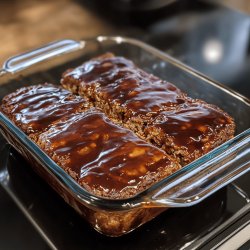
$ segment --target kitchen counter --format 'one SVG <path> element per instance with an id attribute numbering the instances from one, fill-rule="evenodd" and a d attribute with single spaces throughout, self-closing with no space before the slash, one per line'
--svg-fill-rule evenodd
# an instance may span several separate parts
<path id="1" fill-rule="evenodd" d="M 93 11 L 84 5 L 84 1 L 70 0 L 45 0 L 41 1 L 37 0 L 25 0 L 19 1 L 11 0 L 9 1 L 1 1 L 0 4 L 1 13 L 0 18 L 0 33 L 5 35 L 0 36 L 0 46 L 1 50 L 0 65 L 9 57 L 18 53 L 35 48 L 52 41 L 66 38 L 79 39 L 100 35 L 121 34 L 128 33 L 128 28 L 114 25 L 100 17 Z M 237 0 L 223 1 L 214 0 L 211 2 L 219 2 L 249 14 L 250 12 L 250 2 L 245 0 L 235 1 Z M 129 33 L 133 32 L 133 28 L 129 27 Z M 136 28 L 134 34 L 138 35 Z"/>
<path id="2" fill-rule="evenodd" d="M 0 18 L 0 33 L 5 35 L 0 36 L 0 46 L 1 50 L 0 65 L 9 57 L 18 53 L 35 48 L 52 41 L 67 38 L 78 39 L 96 36 L 101 34 L 105 35 L 119 33 L 115 27 L 98 17 L 98 16 L 82 5 L 80 1 L 66 0 L 56 0 L 52 1 L 48 0 L 39 1 L 25 0 L 19 1 L 12 0 L 8 1 L 1 1 L 0 4 L 1 13 Z"/>

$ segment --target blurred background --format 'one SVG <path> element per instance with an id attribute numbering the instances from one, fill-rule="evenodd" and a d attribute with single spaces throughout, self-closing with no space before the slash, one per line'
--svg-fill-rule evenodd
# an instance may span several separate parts
<path id="1" fill-rule="evenodd" d="M 105 0 L 84 0 L 21 0 L 0 1 L 1 14 L 0 19 L 0 65 L 10 56 L 38 47 L 55 40 L 68 38 L 73 39 L 83 39 L 101 35 L 122 35 L 137 38 L 155 46 L 197 70 L 241 93 L 246 96 L 250 97 L 250 55 L 250 1 L 246 0 L 199 0 Z M 46 245 L 10 199 L 0 187 L 0 241 L 4 249 L 31 249 L 33 245 L 38 249 L 47 249 Z"/>
<path id="2" fill-rule="evenodd" d="M 212 78 L 225 84 L 249 97 L 250 93 L 248 79 L 249 73 L 249 55 L 250 45 L 249 41 L 250 9 L 250 1 L 244 0 L 224 0 L 220 1 L 212 0 L 201 1 L 195 0 L 104 0 L 45 0 L 41 1 L 37 0 L 10 0 L 0 2 L 1 13 L 0 18 L 0 46 L 1 50 L 0 63 L 4 62 L 7 58 L 18 53 L 34 48 L 55 40 L 67 38 L 76 39 L 82 39 L 102 35 L 125 35 L 143 40 L 157 47 Z"/>

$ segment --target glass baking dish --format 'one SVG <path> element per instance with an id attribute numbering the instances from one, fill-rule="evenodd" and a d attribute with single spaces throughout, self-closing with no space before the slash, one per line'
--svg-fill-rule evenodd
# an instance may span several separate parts
<path id="1" fill-rule="evenodd" d="M 38 49 L 13 57 L 6 61 L 0 71 L 0 84 L 8 84 L 10 92 L 19 87 L 47 82 L 58 83 L 62 73 L 69 68 L 77 66 L 87 59 L 108 51 L 130 59 L 143 69 L 173 83 L 194 98 L 200 98 L 210 103 L 217 105 L 234 117 L 237 128 L 235 137 L 214 150 L 186 166 L 174 174 L 162 180 L 143 192 L 131 198 L 122 200 L 113 200 L 95 196 L 89 193 L 80 186 L 58 166 L 33 142 L 0 111 L 0 131 L 9 143 L 29 161 L 31 166 L 78 212 L 89 221 L 96 230 L 110 236 L 118 236 L 129 232 L 153 218 L 170 207 L 187 207 L 198 203 L 248 171 L 250 166 L 250 118 L 250 101 L 246 98 L 223 86 L 209 79 L 205 76 L 158 50 L 137 40 L 123 37 L 106 37 L 100 36 L 96 38 L 82 41 L 63 40 L 52 43 Z M 0 183 L 9 176 L 3 170 L 0 174 Z M 7 154 L 10 146 L 6 145 L 2 150 L 2 154 Z M 0 92 L 0 98 L 4 97 Z"/>

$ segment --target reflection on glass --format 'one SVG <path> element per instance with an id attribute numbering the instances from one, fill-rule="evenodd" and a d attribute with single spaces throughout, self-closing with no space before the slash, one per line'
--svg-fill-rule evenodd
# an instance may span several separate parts
<path id="1" fill-rule="evenodd" d="M 202 52 L 204 58 L 208 63 L 215 64 L 220 62 L 223 56 L 224 48 L 223 50 L 223 45 L 220 40 L 214 39 L 210 39 L 205 42 Z"/>

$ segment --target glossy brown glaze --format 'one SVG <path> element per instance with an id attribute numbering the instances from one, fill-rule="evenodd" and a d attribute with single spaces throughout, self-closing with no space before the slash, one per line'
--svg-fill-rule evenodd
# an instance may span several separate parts
<path id="1" fill-rule="evenodd" d="M 234 136 L 235 125 L 233 119 L 219 108 L 204 103 L 203 101 L 190 98 L 173 85 L 139 69 L 130 61 L 121 57 L 116 57 L 110 53 L 88 61 L 81 66 L 66 73 L 62 80 L 63 86 L 71 90 L 72 89 L 81 95 L 86 97 L 96 106 L 102 109 L 106 114 L 133 131 L 142 138 L 161 148 L 171 155 L 175 157 L 184 165 L 199 157 Z"/>
<path id="2" fill-rule="evenodd" d="M 98 195 L 116 198 L 120 196 L 124 198 L 143 190 L 150 184 L 174 172 L 181 167 L 172 159 L 162 151 L 137 138 L 132 132 L 126 129 L 119 127 L 114 124 L 100 112 L 92 110 L 85 113 L 72 115 L 53 126 L 46 132 L 40 135 L 39 145 L 48 153 L 49 153 L 58 164 L 67 171 L 69 170 L 76 180 L 92 192 Z"/>
<path id="3" fill-rule="evenodd" d="M 85 110 L 88 105 L 84 99 L 73 95 L 69 91 L 56 86 L 51 84 L 45 84 L 43 85 L 37 85 L 29 87 L 22 88 L 11 94 L 7 96 L 3 99 L 1 107 L 2 111 L 10 117 L 16 124 L 21 126 L 24 131 L 29 134 L 32 133 L 42 131 L 45 129 L 55 121 L 67 115 L 81 110 Z"/>
<path id="4" fill-rule="evenodd" d="M 181 105 L 174 111 L 161 111 L 160 113 L 146 129 L 148 134 L 152 133 L 153 130 L 156 137 L 162 137 L 164 142 L 164 138 L 168 138 L 175 146 L 186 150 L 190 153 L 197 151 L 203 152 L 203 154 L 207 152 L 207 150 L 212 148 L 216 137 L 217 138 L 221 131 L 229 131 L 232 137 L 234 129 L 234 124 L 231 118 L 221 110 L 214 106 L 198 101 L 194 103 L 188 103 Z M 226 140 L 231 138 L 221 138 L 218 140 Z"/>
<path id="5" fill-rule="evenodd" d="M 161 110 L 184 103 L 186 95 L 173 85 L 136 67 L 132 62 L 122 57 L 115 57 L 110 55 L 109 57 L 105 56 L 90 60 L 79 67 L 65 74 L 62 80 L 62 84 L 67 88 L 72 88 L 71 84 L 76 84 L 79 88 L 79 92 L 88 93 L 90 88 L 90 98 L 97 94 L 99 98 L 110 102 L 118 104 L 128 111 L 131 115 L 144 114 Z"/>

